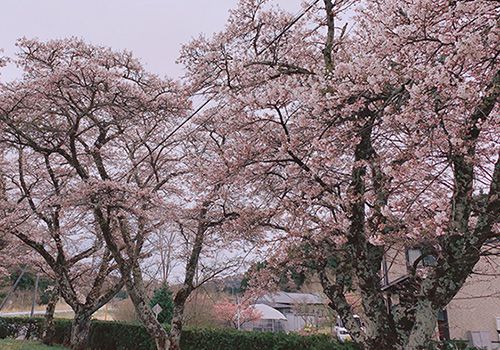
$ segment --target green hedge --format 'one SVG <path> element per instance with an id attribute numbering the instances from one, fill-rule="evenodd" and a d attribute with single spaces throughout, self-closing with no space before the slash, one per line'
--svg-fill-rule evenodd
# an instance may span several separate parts
<path id="1" fill-rule="evenodd" d="M 289 350 L 293 349 L 310 350 L 356 350 L 355 346 L 351 344 L 340 344 L 332 338 L 325 335 L 301 336 L 297 334 L 251 332 L 222 329 L 188 329 L 183 332 L 181 346 L 183 350 Z M 92 350 L 154 350 L 154 343 L 141 325 L 116 322 L 92 321 L 89 343 Z M 28 333 L 33 338 L 39 337 L 43 323 L 43 319 L 11 318 L 0 318 L 0 338 L 13 337 Z M 57 319 L 55 323 L 56 331 L 54 343 L 68 345 L 72 320 Z"/>
<path id="2" fill-rule="evenodd" d="M 188 329 L 183 331 L 181 346 L 183 350 L 293 350 L 297 349 L 304 350 L 355 350 L 356 346 L 350 343 L 342 344 L 325 335 L 302 336 L 297 334 L 250 332 L 225 329 Z M 154 350 L 154 344 L 142 325 L 126 323 L 101 321 L 94 320 L 92 323 L 89 342 L 92 350 Z M 28 338 L 39 338 L 43 324 L 43 318 L 30 319 L 18 317 L 16 318 L 0 318 L 0 338 L 15 337 L 26 334 Z M 56 331 L 53 343 L 58 344 L 69 345 L 71 326 L 71 320 L 63 319 L 56 319 L 55 324 Z M 432 349 L 445 350 L 472 350 L 465 341 L 452 341 L 443 343 L 435 343 Z"/>
<path id="3" fill-rule="evenodd" d="M 340 344 L 335 340 L 325 335 L 302 336 L 297 334 L 250 332 L 222 329 L 212 330 L 214 329 L 193 329 L 184 332 L 181 342 L 182 349 L 191 350 L 214 350 L 218 349 L 253 350 L 286 350 L 293 349 L 316 350 L 353 350 L 356 348 L 351 344 Z"/>
<path id="4" fill-rule="evenodd" d="M 22 335 L 28 339 L 31 338 L 37 338 L 41 332 L 41 328 L 43 324 L 43 319 L 40 318 L 36 319 L 31 319 L 19 317 L 14 318 L 0 318 L 0 339 L 11 337 L 15 338 Z"/>

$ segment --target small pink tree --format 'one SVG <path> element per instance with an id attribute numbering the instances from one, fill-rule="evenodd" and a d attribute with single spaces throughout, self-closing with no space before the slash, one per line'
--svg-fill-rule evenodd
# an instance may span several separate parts
<path id="1" fill-rule="evenodd" d="M 239 329 L 239 326 L 241 326 L 248 322 L 256 321 L 262 318 L 262 314 L 252 305 L 248 299 L 243 299 L 236 302 L 227 297 L 213 305 L 213 314 L 216 319 L 222 322 L 227 326 Z"/>

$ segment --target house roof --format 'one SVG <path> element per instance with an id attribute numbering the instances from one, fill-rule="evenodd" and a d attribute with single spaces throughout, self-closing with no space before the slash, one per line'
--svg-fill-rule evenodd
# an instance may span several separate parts
<path id="1" fill-rule="evenodd" d="M 280 292 L 264 295 L 256 300 L 260 303 L 262 303 L 275 306 L 282 305 L 307 304 L 324 304 L 323 299 L 319 296 L 314 294 L 304 293 L 296 293 Z"/>
<path id="2" fill-rule="evenodd" d="M 267 305 L 263 304 L 255 304 L 250 306 L 260 313 L 261 319 L 280 320 L 287 320 L 285 316 L 282 313 L 275 309 Z"/>

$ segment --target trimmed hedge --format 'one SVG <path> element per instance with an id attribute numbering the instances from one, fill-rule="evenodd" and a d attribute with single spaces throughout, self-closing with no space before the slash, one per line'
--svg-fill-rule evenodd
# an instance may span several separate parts
<path id="1" fill-rule="evenodd" d="M 251 332 L 226 329 L 187 329 L 182 333 L 181 346 L 182 350 L 356 350 L 357 348 L 354 344 L 350 343 L 341 344 L 332 338 L 325 335 L 302 336 L 297 334 Z M 154 343 L 147 333 L 142 325 L 118 322 L 93 320 L 89 339 L 90 349 L 95 350 L 155 350 Z M 0 338 L 25 336 L 29 338 L 39 338 L 43 325 L 43 318 L 37 318 L 33 319 L 18 317 L 14 318 L 0 318 Z M 55 344 L 69 345 L 71 326 L 71 320 L 63 319 L 55 319 L 55 335 L 53 340 Z M 435 343 L 430 349 L 447 350 L 474 350 L 464 341 L 450 341 L 442 343 Z"/>
<path id="2" fill-rule="evenodd" d="M 326 335 L 319 335 L 303 336 L 292 333 L 288 334 L 282 333 L 249 332 L 223 329 L 196 329 L 184 331 L 181 341 L 181 345 L 182 349 L 195 350 L 214 350 L 218 349 L 253 350 L 289 350 L 293 349 L 316 350 L 353 350 L 357 348 L 352 344 L 341 344 L 332 338 Z"/>
<path id="3" fill-rule="evenodd" d="M 43 325 L 43 319 L 40 318 L 36 319 L 32 319 L 17 317 L 15 318 L 0 318 L 0 339 L 11 337 L 15 338 L 20 336 L 24 336 L 28 339 L 33 338 L 38 338 L 38 336 L 41 332 L 41 329 Z"/>
<path id="4" fill-rule="evenodd" d="M 357 348 L 352 344 L 340 344 L 331 337 L 324 335 L 303 336 L 296 334 L 252 332 L 222 329 L 188 329 L 182 332 L 181 346 L 182 350 L 290 350 L 294 349 L 309 350 L 354 350 Z M 89 342 L 91 350 L 154 350 L 154 343 L 141 325 L 128 323 L 101 321 L 93 320 L 91 328 Z M 41 333 L 43 318 L 30 319 L 26 318 L 0 318 L 0 338 L 11 337 L 17 337 L 23 334 L 28 334 L 32 338 L 38 338 Z M 54 343 L 68 345 L 70 336 L 71 320 L 57 319 L 55 323 L 56 330 L 54 339 Z"/>

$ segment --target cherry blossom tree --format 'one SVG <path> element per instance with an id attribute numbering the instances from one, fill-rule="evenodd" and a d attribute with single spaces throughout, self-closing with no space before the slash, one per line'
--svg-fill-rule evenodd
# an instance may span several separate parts
<path id="1" fill-rule="evenodd" d="M 162 350 L 167 346 L 166 334 L 149 307 L 140 264 L 143 254 L 142 249 L 147 235 L 163 224 L 161 217 L 171 190 L 167 183 L 177 175 L 175 146 L 164 133 L 189 106 L 178 85 L 145 72 L 139 62 L 126 52 L 118 53 L 106 48 L 89 45 L 77 39 L 57 40 L 44 43 L 36 40 L 21 39 L 18 44 L 21 51 L 16 62 L 24 71 L 23 79 L 1 86 L 0 119 L 5 130 L 3 140 L 10 148 L 4 158 L 11 166 L 10 181 L 15 188 L 9 204 L 14 206 L 4 227 L 40 253 L 56 273 L 62 295 L 75 310 L 74 349 L 82 349 L 91 312 L 111 298 L 124 283 L 142 321 Z M 86 266 L 90 263 L 98 273 L 92 277 L 81 268 L 77 276 L 70 276 L 69 269 L 80 261 Z M 92 286 L 84 303 L 78 300 L 72 281 Z M 120 278 L 105 292 L 101 292 L 110 272 L 119 270 Z M 43 233 L 48 236 L 57 256 L 50 255 Z"/>
<path id="2" fill-rule="evenodd" d="M 12 256 L 8 251 L 9 245 L 9 236 L 2 232 L 0 235 L 0 255 L 2 263 L 0 263 L 0 276 L 3 276 L 7 274 L 7 267 L 12 265 L 11 264 L 8 258 Z M 6 59 L 0 55 L 0 70 L 6 63 Z M 1 183 L 2 185 L 0 189 L 1 194 L 2 198 L 5 194 L 5 188 L 2 181 Z M 0 49 L 0 54 L 2 54 L 4 50 Z"/>
<path id="3" fill-rule="evenodd" d="M 194 289 L 225 272 L 237 270 L 251 247 L 245 244 L 245 235 L 231 229 L 237 225 L 247 225 L 249 216 L 238 210 L 237 191 L 225 185 L 229 174 L 221 159 L 216 158 L 221 146 L 204 125 L 173 134 L 189 107 L 185 94 L 179 85 L 147 73 L 131 55 L 89 45 L 75 39 L 42 42 L 24 39 L 19 42 L 21 50 L 17 63 L 26 71 L 21 81 L 5 85 L 2 92 L 0 116 L 6 131 L 4 142 L 9 148 L 4 158 L 10 165 L 8 180 L 15 186 L 10 197 L 11 211 L 5 224 L 6 229 L 39 252 L 50 265 L 49 253 L 42 249 L 38 229 L 43 223 L 58 252 L 56 263 L 74 254 L 77 258 L 90 259 L 102 251 L 98 271 L 118 270 L 140 318 L 159 349 L 179 349 L 185 303 Z M 163 328 L 150 308 L 143 271 L 154 252 L 154 236 L 162 235 L 162 231 L 179 238 L 182 247 L 176 255 L 180 258 L 185 272 L 181 287 L 174 296 L 174 314 L 170 336 Z M 82 276 L 72 279 L 57 275 L 62 296 L 69 300 L 68 280 L 89 284 Z M 74 252 L 62 251 L 60 243 L 76 242 Z M 75 329 L 74 336 L 85 340 L 85 332 Z M 221 165 L 219 172 L 209 172 L 216 163 Z M 77 248 L 88 248 L 82 252 Z M 63 264 L 66 270 L 72 268 Z"/>
<path id="4" fill-rule="evenodd" d="M 238 181 L 254 189 L 243 193 L 249 201 L 266 198 L 273 211 L 266 224 L 276 234 L 275 256 L 269 260 L 277 266 L 295 264 L 318 272 L 325 293 L 362 349 L 425 349 L 434 331 L 437 315 L 460 289 L 480 258 L 484 246 L 498 241 L 499 183 L 498 100 L 499 90 L 497 5 L 491 2 L 370 0 L 362 3 L 357 10 L 354 27 L 346 25 L 346 11 L 353 2 L 325 0 L 306 7 L 302 16 L 294 17 L 264 0 L 242 0 L 231 14 L 226 29 L 210 38 L 200 37 L 184 47 L 181 57 L 192 83 L 199 86 L 219 112 L 210 119 L 214 128 L 225 137 L 224 159 L 230 168 L 237 169 Z M 391 307 L 387 306 L 382 286 L 381 269 L 385 254 L 391 249 L 402 249 L 415 246 L 421 247 L 422 257 L 433 256 L 438 263 L 423 270 L 414 267 L 395 293 L 399 300 Z M 345 295 L 354 290 L 361 296 L 366 331 L 358 326 Z"/>
<path id="5" fill-rule="evenodd" d="M 174 311 L 170 333 L 170 349 L 179 350 L 181 333 L 185 318 L 184 314 L 186 303 L 194 291 L 210 281 L 240 271 L 260 242 L 260 230 L 251 223 L 255 220 L 247 207 L 243 206 L 239 197 L 241 187 L 232 182 L 233 174 L 220 155 L 224 147 L 223 138 L 216 134 L 206 122 L 202 121 L 193 128 L 185 129 L 178 137 L 184 141 L 185 156 L 183 160 L 185 173 L 178 179 L 178 193 L 177 206 L 170 211 L 167 219 L 169 231 L 177 234 L 180 246 L 177 255 L 183 270 L 181 286 L 174 295 Z"/>
<path id="6" fill-rule="evenodd" d="M 65 300 L 75 313 L 71 335 L 71 344 L 74 349 L 85 349 L 92 315 L 107 302 L 123 287 L 123 281 L 117 273 L 117 268 L 108 249 L 104 247 L 102 238 L 96 235 L 88 215 L 81 211 L 78 205 L 72 205 L 67 193 L 63 193 L 65 185 L 69 180 L 63 169 L 54 167 L 60 160 L 48 157 L 39 157 L 34 153 L 29 154 L 21 147 L 17 152 L 11 149 L 5 157 L 10 162 L 4 162 L 3 170 L 7 188 L 6 199 L 2 204 L 5 209 L 2 224 L 2 231 L 11 234 L 39 255 L 40 259 L 32 259 L 31 264 L 39 265 L 51 278 L 57 281 L 57 286 Z M 7 137 L 1 141 L 13 144 L 16 142 Z M 50 326 L 52 316 L 49 308 L 47 323 Z M 42 260 L 42 264 L 35 260 Z"/>
<path id="7" fill-rule="evenodd" d="M 248 322 L 256 321 L 262 318 L 262 314 L 256 309 L 251 304 L 249 299 L 245 299 L 239 302 L 235 302 L 227 298 L 216 303 L 213 308 L 214 317 L 218 320 L 222 322 L 227 326 L 234 328 L 238 328 L 238 326 L 241 326 Z"/>

